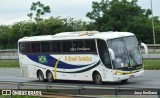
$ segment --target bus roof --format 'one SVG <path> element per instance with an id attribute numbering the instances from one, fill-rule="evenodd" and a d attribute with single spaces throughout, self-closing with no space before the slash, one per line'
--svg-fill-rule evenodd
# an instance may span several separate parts
<path id="1" fill-rule="evenodd" d="M 30 41 L 40 41 L 44 40 L 42 41 L 53 40 L 62 40 L 77 39 L 96 39 L 94 38 L 102 39 L 106 40 L 111 39 L 122 37 L 129 36 L 134 36 L 134 34 L 133 33 L 125 32 L 119 32 L 115 31 L 117 32 L 110 31 L 106 32 L 90 31 L 79 31 L 75 32 L 64 32 L 53 35 L 46 35 L 36 36 L 28 37 L 24 37 L 18 40 L 20 41 L 17 42 Z"/>

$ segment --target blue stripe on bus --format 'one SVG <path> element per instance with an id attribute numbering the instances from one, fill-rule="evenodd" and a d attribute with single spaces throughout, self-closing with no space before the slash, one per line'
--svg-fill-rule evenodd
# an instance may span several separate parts
<path id="1" fill-rule="evenodd" d="M 26 56 L 28 57 L 28 58 L 37 63 L 39 63 L 47 66 L 54 67 L 57 60 L 57 59 L 53 57 L 48 54 L 41 55 L 37 54 L 30 54 Z M 91 64 L 86 65 L 82 65 L 76 66 L 78 65 L 72 65 L 61 61 L 60 60 L 57 68 L 68 69 L 73 69 L 85 67 L 91 65 Z M 47 60 L 47 62 L 39 62 L 39 56 L 45 56 Z M 93 64 L 96 62 L 92 63 Z"/>

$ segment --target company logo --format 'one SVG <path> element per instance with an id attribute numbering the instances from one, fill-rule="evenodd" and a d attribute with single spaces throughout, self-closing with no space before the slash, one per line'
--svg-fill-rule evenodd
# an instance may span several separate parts
<path id="1" fill-rule="evenodd" d="M 40 91 L 31 91 L 21 90 L 23 91 L 19 90 L 2 90 L 2 95 L 28 95 L 37 96 L 42 95 L 42 92 Z"/>
<path id="2" fill-rule="evenodd" d="M 2 95 L 11 95 L 12 91 L 11 93 L 11 90 L 2 90 Z"/>
<path id="3" fill-rule="evenodd" d="M 45 56 L 38 56 L 38 59 L 40 63 L 47 63 L 48 61 L 47 62 L 47 57 Z"/>

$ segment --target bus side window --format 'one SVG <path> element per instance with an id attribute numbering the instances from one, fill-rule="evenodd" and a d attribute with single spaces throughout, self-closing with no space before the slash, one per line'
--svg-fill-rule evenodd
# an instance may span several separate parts
<path id="1" fill-rule="evenodd" d="M 22 42 L 20 43 L 19 44 L 19 50 L 21 53 L 25 53 L 25 44 L 26 43 Z"/>
<path id="2" fill-rule="evenodd" d="M 61 42 L 57 42 L 59 41 L 55 42 L 51 42 L 51 50 L 54 54 L 55 53 L 61 52 L 61 48 L 62 50 L 61 46 Z"/>
<path id="3" fill-rule="evenodd" d="M 97 39 L 97 43 L 99 55 L 102 62 L 107 68 L 111 68 L 111 62 L 108 49 L 105 41 L 103 40 Z"/>
<path id="4" fill-rule="evenodd" d="M 72 47 L 73 49 L 72 45 L 72 41 L 62 41 L 63 52 L 72 52 L 70 51 L 71 49 Z"/>
<path id="5" fill-rule="evenodd" d="M 87 52 L 94 53 L 92 52 L 96 53 L 96 49 L 95 40 L 93 39 L 89 39 L 91 40 L 85 40 L 85 44 L 86 52 Z"/>
<path id="6" fill-rule="evenodd" d="M 30 53 L 31 51 L 30 47 L 30 43 L 28 42 L 26 42 L 25 45 L 25 53 Z"/>
<path id="7" fill-rule="evenodd" d="M 84 41 L 82 40 L 77 40 L 73 41 L 73 48 L 75 48 L 70 51 L 77 53 L 80 52 L 84 52 L 84 49 L 82 48 L 86 47 L 84 45 Z"/>
<path id="8" fill-rule="evenodd" d="M 32 51 L 30 52 L 35 53 L 40 53 L 40 43 L 38 42 L 32 42 L 31 45 L 31 49 Z"/>
<path id="9" fill-rule="evenodd" d="M 41 42 L 41 52 L 44 53 L 49 53 L 50 51 L 50 42 Z"/>

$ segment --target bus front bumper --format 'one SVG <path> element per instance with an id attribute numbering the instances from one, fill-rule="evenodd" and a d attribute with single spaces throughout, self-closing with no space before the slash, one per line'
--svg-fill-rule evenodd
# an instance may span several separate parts
<path id="1" fill-rule="evenodd" d="M 144 74 L 144 70 L 138 70 L 140 71 L 136 70 L 131 72 L 119 71 L 115 71 L 114 75 L 115 73 L 114 77 L 114 81 L 119 81 L 123 80 L 130 79 L 143 76 Z"/>

